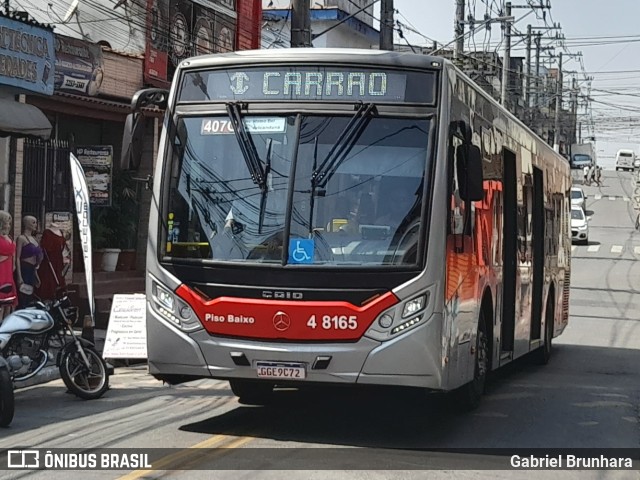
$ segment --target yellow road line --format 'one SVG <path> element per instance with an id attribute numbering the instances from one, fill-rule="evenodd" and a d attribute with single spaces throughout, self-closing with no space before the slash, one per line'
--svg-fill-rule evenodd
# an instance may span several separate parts
<path id="1" fill-rule="evenodd" d="M 180 466 L 180 470 L 197 470 L 194 466 L 205 461 L 210 461 L 221 457 L 231 452 L 223 450 L 229 450 L 237 448 L 253 440 L 253 437 L 241 437 L 228 444 L 219 446 L 217 451 L 214 454 L 204 458 L 200 456 L 189 462 L 185 464 Z"/>
<path id="2" fill-rule="evenodd" d="M 136 470 L 128 474 L 118 478 L 118 480 L 135 480 L 140 478 L 155 471 L 161 470 L 165 467 L 169 466 L 173 463 L 187 458 L 195 452 L 191 450 L 196 449 L 208 448 L 230 437 L 224 435 L 216 435 L 197 444 L 175 453 L 162 458 L 153 463 L 154 470 Z"/>

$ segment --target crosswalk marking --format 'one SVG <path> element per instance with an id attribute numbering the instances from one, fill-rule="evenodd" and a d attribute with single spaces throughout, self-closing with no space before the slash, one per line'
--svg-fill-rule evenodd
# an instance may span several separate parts
<path id="1" fill-rule="evenodd" d="M 600 250 L 600 245 L 590 245 L 587 249 L 588 252 L 598 252 L 599 248 Z"/>
<path id="2" fill-rule="evenodd" d="M 596 200 L 600 200 L 602 197 L 602 195 L 600 194 L 595 194 L 594 199 Z"/>
<path id="3" fill-rule="evenodd" d="M 630 198 L 625 196 L 623 197 L 623 201 L 628 202 L 630 201 Z"/>
<path id="4" fill-rule="evenodd" d="M 611 248 L 611 253 L 621 253 L 623 249 L 623 246 L 619 245 L 613 245 Z"/>
<path id="5" fill-rule="evenodd" d="M 576 252 L 575 251 L 577 248 L 577 246 L 573 245 L 572 244 L 571 250 L 572 252 Z M 640 247 L 636 247 L 639 249 L 640 249 Z"/>
<path id="6" fill-rule="evenodd" d="M 636 255 L 640 255 L 640 246 L 636 246 L 635 248 L 634 246 L 634 252 Z"/>
<path id="7" fill-rule="evenodd" d="M 609 196 L 609 200 L 611 201 L 613 201 L 617 198 L 614 196 Z"/>

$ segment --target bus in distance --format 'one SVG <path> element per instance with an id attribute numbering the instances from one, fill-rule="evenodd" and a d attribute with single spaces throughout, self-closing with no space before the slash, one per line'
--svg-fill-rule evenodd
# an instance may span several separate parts
<path id="1" fill-rule="evenodd" d="M 125 131 L 123 168 L 138 165 L 144 106 L 166 108 L 155 167 L 147 255 L 147 330 L 149 372 L 170 384 L 202 378 L 225 379 L 243 403 L 267 404 L 275 387 L 332 384 L 405 386 L 454 393 L 463 406 L 471 409 L 479 403 L 488 373 L 531 352 L 546 364 L 554 337 L 562 333 L 568 322 L 570 263 L 570 170 L 567 162 L 446 59 L 406 53 L 343 49 L 295 49 L 272 51 L 248 51 L 202 56 L 181 62 L 169 92 L 152 88 L 136 93 Z"/>

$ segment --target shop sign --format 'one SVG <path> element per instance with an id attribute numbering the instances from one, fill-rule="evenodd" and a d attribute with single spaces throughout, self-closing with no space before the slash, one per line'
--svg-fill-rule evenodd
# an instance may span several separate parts
<path id="1" fill-rule="evenodd" d="M 90 204 L 94 206 L 111 206 L 112 169 L 113 159 L 113 146 L 109 145 L 99 145 L 97 146 L 82 146 L 77 148 L 77 157 L 84 171 L 90 199 Z"/>
<path id="2" fill-rule="evenodd" d="M 178 64 L 187 57 L 216 53 L 235 51 L 236 20 L 220 12 L 220 5 L 229 8 L 235 7 L 235 0 L 219 0 L 212 3 L 207 1 L 207 6 L 198 3 L 184 2 L 177 0 L 147 0 L 147 32 L 144 77 L 145 82 L 158 86 L 166 86 L 171 80 Z"/>
<path id="3" fill-rule="evenodd" d="M 55 66 L 55 89 L 92 96 L 98 95 L 102 83 L 104 72 L 104 66 L 102 50 L 99 45 L 65 36 L 55 35 L 55 51 L 56 55 Z"/>
<path id="4" fill-rule="evenodd" d="M 54 40 L 54 35 L 51 31 L 4 17 L 0 17 L 0 84 L 7 85 L 42 94 L 52 95 L 54 88 L 54 65 L 55 61 Z"/>
<path id="5" fill-rule="evenodd" d="M 146 311 L 146 297 L 142 294 L 115 294 L 113 300 L 104 347 L 103 358 L 123 358 L 128 359 L 147 358 Z"/>

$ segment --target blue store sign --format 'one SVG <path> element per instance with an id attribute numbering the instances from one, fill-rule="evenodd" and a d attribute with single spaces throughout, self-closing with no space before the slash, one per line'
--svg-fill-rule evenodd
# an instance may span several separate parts
<path id="1" fill-rule="evenodd" d="M 54 35 L 52 31 L 23 23 L 19 21 L 0 16 L 0 85 L 7 85 L 42 94 L 52 95 L 54 88 L 54 68 L 55 62 Z"/>

